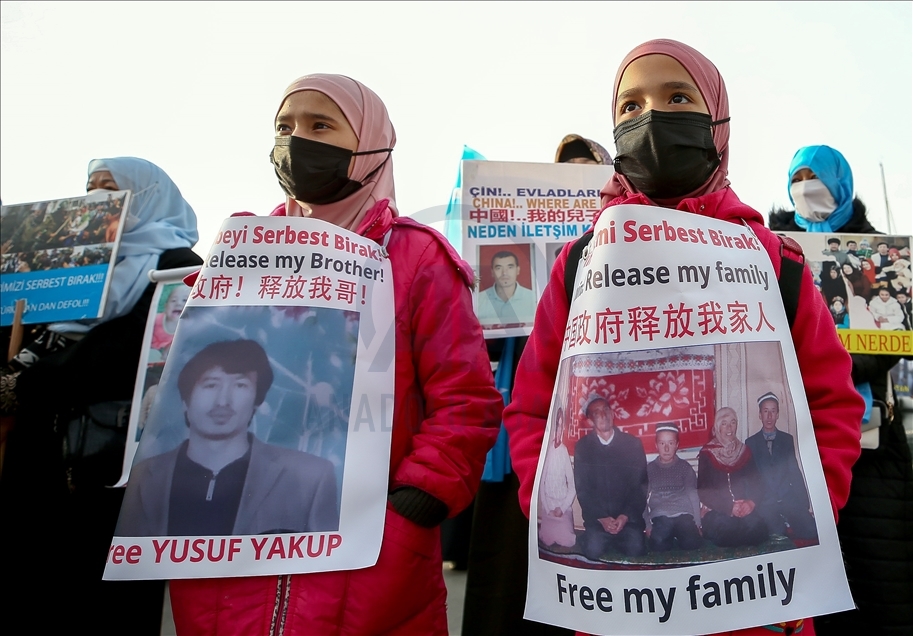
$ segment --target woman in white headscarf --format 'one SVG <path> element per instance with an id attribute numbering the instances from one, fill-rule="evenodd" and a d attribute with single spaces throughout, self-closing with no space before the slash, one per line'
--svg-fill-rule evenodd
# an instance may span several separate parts
<path id="1" fill-rule="evenodd" d="M 93 408 L 94 414 L 118 404 L 129 405 L 133 392 L 148 313 L 155 286 L 149 283 L 148 271 L 200 265 L 203 261 L 191 249 L 198 239 L 196 215 L 164 170 L 141 158 L 96 159 L 89 163 L 87 190 L 132 190 L 132 198 L 126 218 L 121 218 L 121 236 L 102 318 L 36 326 L 26 338 L 26 350 L 3 369 L 2 413 L 16 419 L 9 437 L 0 486 L 0 565 L 7 580 L 5 617 L 12 623 L 39 624 L 42 633 L 61 633 L 90 630 L 93 634 L 159 634 L 164 587 L 163 582 L 103 582 L 101 578 L 124 490 L 107 487 L 118 480 L 123 459 L 127 417 L 121 417 L 123 428 L 111 428 L 103 451 L 77 463 L 60 452 L 68 440 L 68 423 Z"/>

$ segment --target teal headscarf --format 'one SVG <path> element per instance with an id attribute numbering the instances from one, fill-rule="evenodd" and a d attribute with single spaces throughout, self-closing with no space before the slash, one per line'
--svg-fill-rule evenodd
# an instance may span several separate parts
<path id="1" fill-rule="evenodd" d="M 795 223 L 808 232 L 835 232 L 845 225 L 852 217 L 854 192 L 853 179 L 850 166 L 842 154 L 829 146 L 819 145 L 800 148 L 795 154 L 789 168 L 787 187 L 788 193 L 795 173 L 802 168 L 809 168 L 825 186 L 838 206 L 828 218 L 820 222 L 810 222 L 797 213 L 794 214 Z M 795 205 L 790 192 L 790 201 Z"/>

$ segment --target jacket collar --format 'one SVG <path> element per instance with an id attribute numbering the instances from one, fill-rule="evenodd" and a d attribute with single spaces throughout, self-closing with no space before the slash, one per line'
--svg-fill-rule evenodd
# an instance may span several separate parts
<path id="1" fill-rule="evenodd" d="M 729 186 L 720 190 L 702 196 L 683 199 L 676 207 L 677 210 L 717 219 L 738 223 L 745 221 L 763 224 L 763 216 L 755 210 L 741 202 Z M 628 196 L 617 197 L 609 202 L 603 209 L 616 205 L 631 204 L 655 206 L 653 202 L 641 193 L 635 193 Z M 594 220 L 594 226 L 599 217 L 598 214 Z"/>

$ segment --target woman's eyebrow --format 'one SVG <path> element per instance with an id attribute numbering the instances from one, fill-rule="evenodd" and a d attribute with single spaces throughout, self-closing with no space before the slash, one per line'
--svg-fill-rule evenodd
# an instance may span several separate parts
<path id="1" fill-rule="evenodd" d="M 686 82 L 676 81 L 668 82 L 663 84 L 663 88 L 668 89 L 681 89 L 695 91 L 699 92 L 697 88 L 693 85 Z"/>
<path id="2" fill-rule="evenodd" d="M 616 100 L 616 104 L 633 96 L 642 92 L 640 88 L 635 87 L 618 94 Z"/>
<path id="3" fill-rule="evenodd" d="M 331 116 L 321 113 L 317 113 L 305 111 L 298 114 L 305 118 L 333 123 L 338 123 L 336 119 Z M 295 114 L 286 112 L 288 113 L 283 113 L 277 116 L 276 122 L 286 121 L 294 118 Z"/>
<path id="4" fill-rule="evenodd" d="M 690 83 L 679 81 L 671 81 L 662 83 L 661 88 L 668 90 L 673 90 L 677 89 L 694 91 L 699 93 L 699 89 Z M 639 87 L 634 87 L 618 94 L 616 100 L 616 104 L 631 97 L 639 94 L 643 92 L 643 89 Z"/>

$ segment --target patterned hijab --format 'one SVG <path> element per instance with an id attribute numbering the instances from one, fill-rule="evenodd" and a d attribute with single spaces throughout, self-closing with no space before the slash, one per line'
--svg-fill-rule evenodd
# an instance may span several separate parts
<path id="1" fill-rule="evenodd" d="M 609 153 L 603 146 L 598 143 L 575 134 L 569 134 L 563 138 L 556 151 L 555 163 L 565 162 L 573 158 L 585 158 L 594 160 L 597 164 L 604 165 L 612 165 L 612 159 Z"/>

